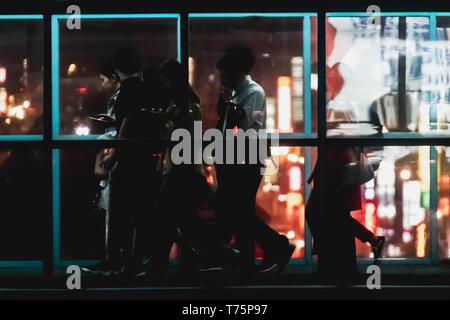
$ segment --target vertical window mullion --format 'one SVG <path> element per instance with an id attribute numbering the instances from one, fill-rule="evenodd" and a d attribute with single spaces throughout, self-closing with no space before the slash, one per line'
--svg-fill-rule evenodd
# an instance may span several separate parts
<path id="1" fill-rule="evenodd" d="M 180 47 L 178 49 L 180 62 L 182 65 L 185 73 L 184 78 L 187 84 L 189 80 L 189 15 L 187 11 L 183 10 L 180 14 L 179 22 L 178 35 L 178 42 Z M 187 108 L 183 108 L 183 111 L 186 112 L 184 119 L 188 120 L 188 113 L 187 115 L 188 110 L 187 105 L 188 107 L 188 101 L 185 101 L 186 107 Z M 186 98 L 187 100 L 187 95 Z"/>
<path id="2" fill-rule="evenodd" d="M 303 18 L 303 102 L 305 114 L 304 118 L 305 120 L 305 136 L 310 139 L 311 135 L 311 32 L 310 15 L 305 15 Z M 305 257 L 306 264 L 312 264 L 312 238 L 310 230 L 305 217 L 305 221 L 304 225 Z M 311 174 L 311 147 L 305 147 L 305 175 L 304 180 L 308 179 Z M 311 191 L 311 185 L 306 183 L 305 184 L 305 201 L 308 199 Z"/>
<path id="3" fill-rule="evenodd" d="M 320 199 L 319 204 L 319 231 L 326 239 L 327 235 L 324 231 L 324 221 L 326 221 L 327 215 L 325 205 L 326 198 L 325 181 L 326 177 L 325 173 L 326 167 L 326 102 L 326 29 L 326 13 L 324 9 L 321 9 L 318 14 L 317 22 L 318 52 L 318 132 L 318 154 L 316 166 L 318 170 L 318 174 L 319 190 L 319 195 Z M 318 264 L 321 265 L 321 260 L 319 256 Z"/>
<path id="4" fill-rule="evenodd" d="M 438 203 L 438 176 L 437 153 L 436 146 L 431 145 L 430 148 L 430 195 L 430 231 L 431 257 L 432 263 L 438 263 L 439 259 L 439 242 L 439 234 L 438 236 L 439 229 L 437 217 Z M 429 21 L 430 42 L 435 42 L 437 34 L 436 18 L 436 14 L 430 14 Z M 430 122 L 437 118 L 437 107 L 435 104 L 431 104 L 429 111 L 429 120 Z"/>
<path id="5" fill-rule="evenodd" d="M 303 18 L 303 89 L 304 109 L 305 113 L 304 115 L 305 123 L 304 127 L 306 137 L 311 138 L 311 73 L 311 16 L 306 14 Z"/>
<path id="6" fill-rule="evenodd" d="M 53 236 L 53 209 L 52 178 L 53 173 L 52 150 L 52 66 L 52 41 L 51 36 L 52 34 L 51 13 L 48 7 L 44 15 L 43 26 L 43 40 L 44 44 L 43 53 L 44 76 L 43 83 L 44 92 L 43 99 L 43 117 L 44 121 L 43 125 L 44 147 L 44 163 L 46 174 L 46 179 L 44 183 L 48 195 L 44 212 L 45 216 L 42 218 L 45 219 L 47 228 L 44 233 L 45 237 L 44 273 L 45 277 L 51 277 L 53 274 Z"/>
<path id="7" fill-rule="evenodd" d="M 58 16 L 52 16 L 51 19 L 51 65 L 48 67 L 51 68 L 51 74 L 52 78 L 51 85 L 51 96 L 52 106 L 51 111 L 51 132 L 52 138 L 58 138 L 60 133 L 59 130 L 59 65 L 59 27 Z"/>
<path id="8" fill-rule="evenodd" d="M 399 117 L 399 127 L 403 132 L 407 131 L 407 127 L 406 98 L 406 32 L 407 34 L 406 27 L 407 29 L 406 20 L 406 16 L 400 16 L 398 26 L 398 38 L 402 49 L 400 51 L 398 57 L 398 83 L 397 87 L 398 93 L 398 105 L 399 109 L 398 113 Z"/>

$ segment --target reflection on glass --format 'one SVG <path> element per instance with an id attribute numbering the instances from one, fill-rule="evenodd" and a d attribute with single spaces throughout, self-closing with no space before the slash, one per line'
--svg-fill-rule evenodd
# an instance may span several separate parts
<path id="1" fill-rule="evenodd" d="M 282 132 L 305 132 L 305 112 L 303 102 L 303 72 L 304 68 L 303 45 L 303 18 L 297 17 L 275 17 L 207 18 L 191 17 L 189 21 L 190 39 L 189 79 L 191 84 L 200 97 L 203 116 L 203 128 L 215 127 L 217 120 L 217 114 L 216 110 L 219 91 L 221 86 L 216 68 L 216 62 L 220 54 L 226 49 L 235 45 L 245 45 L 251 48 L 256 58 L 256 63 L 250 74 L 253 79 L 262 86 L 266 93 L 267 105 L 267 111 L 266 126 L 268 130 L 278 129 Z"/>
<path id="2" fill-rule="evenodd" d="M 450 17 L 437 17 L 437 34 L 436 38 L 437 42 L 436 49 L 436 55 L 437 67 L 434 68 L 435 74 L 433 79 L 434 87 L 430 89 L 435 99 L 434 103 L 436 104 L 436 130 L 448 134 L 450 133 L 450 76 L 449 78 L 450 71 L 449 67 L 450 63 L 450 44 L 449 40 L 450 28 Z"/>
<path id="3" fill-rule="evenodd" d="M 437 214 L 439 229 L 439 257 L 442 259 L 450 259 L 450 147 L 437 147 L 438 153 L 438 201 Z"/>
<path id="4" fill-rule="evenodd" d="M 46 179 L 45 178 L 43 159 L 43 153 L 35 150 L 0 150 L 0 191 L 2 202 L 1 206 L 0 225 L 0 260 L 42 260 L 45 247 L 45 238 L 42 233 L 46 228 L 46 224 L 48 221 L 48 211 L 45 210 L 46 198 L 48 191 L 43 184 Z"/>
<path id="5" fill-rule="evenodd" d="M 288 237 L 292 243 L 296 244 L 297 248 L 292 257 L 293 258 L 303 258 L 305 255 L 305 226 L 304 211 L 307 194 L 306 188 L 310 187 L 304 182 L 308 179 L 305 164 L 308 157 L 315 156 L 315 149 L 302 147 L 272 147 L 272 155 L 279 157 L 279 169 L 277 173 L 273 175 L 267 175 L 263 177 L 256 199 L 256 213 L 258 217 L 279 233 Z M 262 253 L 257 247 L 256 257 L 261 259 Z M 314 155 L 310 154 L 314 151 Z"/>
<path id="6" fill-rule="evenodd" d="M 278 157 L 278 170 L 275 174 L 263 176 L 256 198 L 255 215 L 277 232 L 286 236 L 298 248 L 294 251 L 292 259 L 305 258 L 305 231 L 304 208 L 306 202 L 309 186 L 305 182 L 309 173 L 306 168 L 308 159 L 312 157 L 312 161 L 315 161 L 316 155 L 316 148 L 304 147 L 273 147 L 271 150 L 272 155 Z M 199 210 L 200 216 L 214 224 L 214 211 L 211 207 L 205 206 Z M 261 259 L 263 255 L 261 248 L 256 243 L 255 256 L 257 259 Z M 274 162 L 267 162 L 266 167 L 270 166 L 273 168 Z M 172 251 L 172 257 L 176 256 L 175 251 Z M 234 245 L 234 238 L 230 244 Z M 276 170 L 269 170 L 274 173 Z"/>
<path id="7" fill-rule="evenodd" d="M 42 134 L 43 93 L 42 54 L 43 41 L 42 36 L 42 20 L 37 19 L 23 20 L 0 20 L 0 135 L 19 135 Z"/>
<path id="8" fill-rule="evenodd" d="M 60 75 L 59 86 L 60 90 L 59 107 L 59 126 L 60 134 L 74 134 L 82 136 L 92 134 L 103 134 L 105 129 L 88 119 L 98 114 L 107 112 L 107 104 L 111 95 L 101 88 L 99 71 L 102 64 L 111 59 L 113 53 L 122 46 L 127 45 L 135 47 L 141 56 L 141 70 L 151 65 L 159 66 L 165 60 L 171 58 L 177 59 L 178 53 L 177 30 L 177 18 L 140 18 L 94 19 L 88 18 L 81 21 L 82 29 L 74 31 L 67 28 L 65 19 L 59 19 L 59 54 L 60 58 L 59 69 Z"/>
<path id="9" fill-rule="evenodd" d="M 327 108 L 328 136 L 379 135 L 394 132 L 413 132 L 422 134 L 433 133 L 448 133 L 448 106 L 445 93 L 448 87 L 446 83 L 447 57 L 441 42 L 430 41 L 429 19 L 424 17 L 381 17 L 381 25 L 373 25 L 367 17 L 352 18 L 330 17 L 327 24 L 327 92 L 328 104 Z"/>
<path id="10" fill-rule="evenodd" d="M 352 216 L 378 235 L 387 237 L 383 256 L 391 258 L 420 258 L 429 257 L 430 253 L 429 237 L 430 199 L 430 147 L 426 146 L 420 147 L 384 147 L 384 150 L 374 152 L 383 159 L 375 173 L 375 178 L 362 186 L 362 210 L 352 212 Z M 372 256 L 370 245 L 357 242 L 357 257 L 368 258 Z M 373 156 L 373 152 L 368 155 Z"/>
<path id="11" fill-rule="evenodd" d="M 60 235 L 61 245 L 60 252 L 62 260 L 93 259 L 102 259 L 104 253 L 105 237 L 105 212 L 95 205 L 96 196 L 101 188 L 99 184 L 99 179 L 95 177 L 94 172 L 95 150 L 60 150 Z M 279 171 L 274 175 L 263 176 L 256 200 L 256 213 L 259 218 L 268 224 L 278 232 L 287 236 L 297 247 L 292 258 L 303 258 L 305 254 L 305 236 L 304 207 L 309 186 L 304 182 L 307 178 L 307 158 L 312 156 L 315 162 L 316 148 L 296 147 L 278 147 L 272 149 L 272 154 L 279 156 Z M 198 211 L 199 215 L 209 223 L 214 223 L 214 210 L 206 202 Z M 174 244 L 171 254 L 172 260 L 178 256 L 178 249 Z M 256 258 L 262 258 L 262 251 L 257 246 L 256 251 Z M 213 175 L 206 180 L 214 179 Z"/>

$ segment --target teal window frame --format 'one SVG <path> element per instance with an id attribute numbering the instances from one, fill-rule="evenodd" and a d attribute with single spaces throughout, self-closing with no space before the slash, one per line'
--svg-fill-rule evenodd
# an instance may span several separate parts
<path id="1" fill-rule="evenodd" d="M 66 19 L 72 15 L 65 14 L 51 14 L 51 53 L 52 63 L 51 67 L 52 81 L 51 132 L 50 143 L 60 142 L 59 146 L 52 144 L 52 153 L 51 162 L 53 174 L 52 181 L 53 204 L 52 208 L 53 226 L 53 268 L 63 267 L 72 264 L 85 265 L 94 264 L 97 260 L 60 260 L 60 251 L 60 150 L 66 142 L 75 140 L 82 141 L 96 140 L 99 135 L 90 135 L 85 137 L 59 134 L 59 38 L 58 25 L 60 19 Z M 311 148 L 317 147 L 319 138 L 311 132 L 311 55 L 310 51 L 311 37 L 310 29 L 311 17 L 317 17 L 318 13 L 272 13 L 188 13 L 186 18 L 238 18 L 255 16 L 266 17 L 298 17 L 303 19 L 303 31 L 304 83 L 305 133 L 280 134 L 280 145 L 301 146 L 306 146 L 307 158 L 305 162 L 306 177 L 311 173 Z M 427 258 L 386 258 L 383 263 L 402 264 L 408 263 L 427 264 L 439 263 L 438 246 L 438 236 L 437 207 L 438 200 L 437 167 L 436 161 L 437 155 L 435 145 L 448 145 L 448 140 L 442 139 L 435 134 L 425 135 L 405 133 L 387 134 L 381 145 L 400 145 L 395 143 L 417 140 L 430 147 L 430 203 L 431 217 L 430 226 L 431 256 Z M 178 61 L 182 60 L 181 41 L 182 13 L 149 13 L 147 14 L 80 14 L 81 19 L 110 19 L 133 18 L 151 19 L 156 18 L 177 18 L 177 29 Z M 436 21 L 438 17 L 450 17 L 450 12 L 380 12 L 379 16 L 412 17 L 429 17 L 430 29 L 430 41 L 435 41 L 437 32 Z M 0 136 L 0 142 L 44 142 L 44 134 L 39 135 L 9 135 Z M 309 265 L 316 264 L 312 257 L 311 242 L 311 234 L 307 225 L 305 231 L 305 257 L 294 263 Z M 43 261 L 5 261 L 0 261 L 0 267 L 33 267 L 42 268 Z M 328 12 L 326 17 L 363 17 L 372 16 L 372 13 L 360 12 Z M 44 15 L 0 15 L 0 20 L 7 19 L 13 20 L 22 19 L 41 19 L 44 23 Z M 436 117 L 436 108 L 430 108 L 430 118 Z M 357 261 L 361 264 L 371 263 L 370 260 L 361 259 Z M 329 143 L 335 143 L 334 138 L 324 138 Z M 311 190 L 308 184 L 306 190 L 306 196 L 309 196 Z M 348 141 L 356 141 L 359 139 L 348 139 Z M 429 139 L 439 142 L 431 143 Z"/>

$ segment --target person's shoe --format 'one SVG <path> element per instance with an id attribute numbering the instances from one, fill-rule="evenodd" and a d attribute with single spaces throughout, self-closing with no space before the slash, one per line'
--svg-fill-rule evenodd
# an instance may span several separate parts
<path id="1" fill-rule="evenodd" d="M 374 260 L 378 260 L 382 253 L 382 251 L 384 247 L 385 241 L 385 237 L 383 236 L 378 236 L 376 244 L 372 246 L 372 251 L 374 256 Z"/>
<path id="2" fill-rule="evenodd" d="M 271 254 L 265 255 L 261 264 L 255 269 L 259 273 L 267 273 L 276 270 L 278 274 L 283 270 L 289 261 L 297 246 L 288 242 L 286 246 L 280 250 L 278 250 L 275 254 Z"/>
<path id="3" fill-rule="evenodd" d="M 156 279 L 164 275 L 167 271 L 169 263 L 168 256 L 167 260 L 159 259 L 155 259 L 153 256 L 148 258 L 144 259 L 143 263 L 136 266 L 132 270 L 132 272 L 128 272 L 134 277 L 139 278 L 145 278 L 147 279 L 151 277 Z"/>
<path id="4" fill-rule="evenodd" d="M 144 278 L 148 277 L 148 276 L 150 273 L 150 271 L 149 271 L 144 268 L 138 270 L 137 271 L 136 269 L 133 275 L 134 277 L 139 278 Z"/>
<path id="5" fill-rule="evenodd" d="M 241 274 L 242 270 L 242 258 L 241 253 L 239 250 L 232 248 L 231 247 L 228 251 L 226 260 L 224 262 L 224 267 L 225 271 L 235 276 Z"/>
<path id="6" fill-rule="evenodd" d="M 200 272 L 214 272 L 223 271 L 225 270 L 224 266 L 222 266 L 217 263 L 210 263 L 208 264 L 203 264 L 198 266 L 197 271 Z"/>
<path id="7" fill-rule="evenodd" d="M 117 275 L 121 272 L 122 266 L 118 264 L 116 264 L 110 263 L 106 261 L 101 261 L 100 263 L 90 266 L 82 267 L 81 270 L 89 274 L 95 275 L 108 276 Z"/>
<path id="8" fill-rule="evenodd" d="M 120 276 L 126 278 L 132 278 L 141 276 L 142 272 L 143 273 L 145 274 L 145 270 L 143 266 L 141 265 L 133 264 L 129 264 L 123 266 L 120 271 Z"/>
<path id="9" fill-rule="evenodd" d="M 211 257 L 206 256 L 202 255 L 198 255 L 196 258 L 196 270 L 199 272 L 206 272 L 223 271 L 225 268 L 224 263 L 222 263 Z"/>

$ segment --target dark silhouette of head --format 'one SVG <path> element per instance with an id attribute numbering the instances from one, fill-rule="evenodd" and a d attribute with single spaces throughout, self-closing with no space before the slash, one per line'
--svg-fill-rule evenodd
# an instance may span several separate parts
<path id="1" fill-rule="evenodd" d="M 183 67 L 178 61 L 173 59 L 169 59 L 160 66 L 159 73 L 164 87 L 172 98 L 173 99 L 180 102 L 189 98 L 190 99 L 198 100 L 198 96 L 196 96 L 189 84 L 186 77 Z"/>
<path id="2" fill-rule="evenodd" d="M 219 71 L 222 84 L 224 86 L 231 89 L 235 89 L 244 79 L 245 75 L 249 74 L 253 67 L 255 63 L 255 57 L 251 49 L 246 46 L 235 46 L 224 51 L 221 56 L 217 59 L 216 67 Z"/>
<path id="3" fill-rule="evenodd" d="M 159 68 L 154 65 L 150 65 L 143 69 L 143 82 L 147 95 L 149 99 L 149 103 L 152 105 L 159 106 L 165 105 L 167 101 L 167 95 L 165 89 L 163 88 L 162 81 L 159 75 Z"/>
<path id="4" fill-rule="evenodd" d="M 120 80 L 118 75 L 116 74 L 114 64 L 110 61 L 108 61 L 104 63 L 100 66 L 99 72 L 102 89 L 112 91 L 117 90 L 120 85 Z"/>
<path id="5" fill-rule="evenodd" d="M 150 65 L 144 68 L 142 73 L 143 75 L 143 82 L 146 84 L 150 86 L 156 84 L 157 84 L 160 82 L 159 73 L 158 67 L 154 65 Z"/>
<path id="6" fill-rule="evenodd" d="M 173 59 L 169 59 L 162 63 L 160 67 L 159 72 L 161 78 L 163 82 L 164 87 L 170 91 L 180 89 L 185 83 L 184 78 L 184 74 L 182 66 L 178 61 Z"/>
<path id="7" fill-rule="evenodd" d="M 137 51 L 133 48 L 129 46 L 123 46 L 114 53 L 112 61 L 115 69 L 118 75 L 122 78 L 131 76 L 135 74 L 139 71 L 141 64 L 139 55 Z"/>

